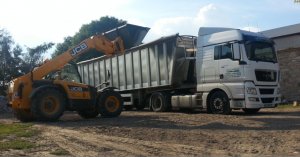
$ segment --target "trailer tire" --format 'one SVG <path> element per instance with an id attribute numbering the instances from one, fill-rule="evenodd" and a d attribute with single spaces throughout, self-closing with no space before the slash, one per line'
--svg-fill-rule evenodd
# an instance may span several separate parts
<path id="1" fill-rule="evenodd" d="M 35 118 L 31 112 L 29 111 L 31 110 L 20 109 L 16 109 L 18 110 L 14 110 L 14 114 L 16 118 L 22 122 L 30 122 L 35 120 Z"/>
<path id="2" fill-rule="evenodd" d="M 229 101 L 228 97 L 226 93 L 222 91 L 216 91 L 210 96 L 209 100 L 208 113 L 219 114 L 230 114 L 231 112 L 230 104 Z"/>
<path id="3" fill-rule="evenodd" d="M 159 92 L 155 92 L 157 93 L 153 93 L 150 98 L 150 106 L 154 112 L 165 112 L 170 110 L 171 109 L 170 96 L 167 95 L 167 94 Z"/>
<path id="4" fill-rule="evenodd" d="M 247 114 L 257 114 L 255 113 L 259 112 L 260 108 L 256 108 L 258 109 L 241 109 Z"/>
<path id="5" fill-rule="evenodd" d="M 124 103 L 122 98 L 120 94 L 112 90 L 105 90 L 101 93 L 100 94 L 97 103 L 98 110 L 102 117 L 109 118 L 114 117 L 118 117 L 121 113 L 123 109 Z"/>
<path id="6" fill-rule="evenodd" d="M 78 115 L 80 115 L 82 118 L 87 119 L 96 118 L 99 114 L 98 110 L 96 109 L 89 109 L 91 110 L 87 110 L 77 111 Z"/>
<path id="7" fill-rule="evenodd" d="M 66 102 L 65 98 L 61 92 L 57 89 L 53 88 L 48 88 L 50 89 L 45 89 L 41 91 L 34 97 L 32 99 L 31 111 L 34 116 L 40 121 L 57 121 L 62 115 L 65 110 Z"/>

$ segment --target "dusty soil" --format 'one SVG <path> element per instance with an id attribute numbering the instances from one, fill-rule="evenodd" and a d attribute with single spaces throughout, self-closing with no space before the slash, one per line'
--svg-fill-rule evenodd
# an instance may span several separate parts
<path id="1" fill-rule="evenodd" d="M 34 127 L 41 131 L 38 137 L 32 140 L 39 146 L 37 148 L 21 151 L 17 150 L 2 151 L 0 155 L 7 156 L 54 156 L 49 153 L 59 149 L 63 149 L 69 152 L 68 156 L 300 156 L 300 108 L 293 109 L 265 109 L 254 115 L 245 115 L 242 111 L 237 111 L 232 115 L 213 115 L 199 112 L 193 113 L 174 112 L 164 113 L 156 113 L 145 111 L 124 111 L 119 118 L 99 118 L 87 120 L 81 118 L 75 113 L 66 113 L 58 122 L 48 123 L 34 123 Z M 10 123 L 17 122 L 11 115 L 0 115 L 0 123 Z"/>

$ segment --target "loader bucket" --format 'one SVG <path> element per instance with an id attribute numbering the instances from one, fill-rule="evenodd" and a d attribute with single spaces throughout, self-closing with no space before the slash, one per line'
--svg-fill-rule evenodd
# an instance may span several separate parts
<path id="1" fill-rule="evenodd" d="M 110 40 L 113 40 L 118 37 L 121 37 L 123 41 L 125 50 L 126 49 L 129 49 L 136 46 L 140 45 L 142 42 L 142 41 L 148 32 L 150 28 L 144 27 L 139 26 L 130 24 L 126 24 L 122 26 L 121 26 L 104 33 L 102 34 Z"/>

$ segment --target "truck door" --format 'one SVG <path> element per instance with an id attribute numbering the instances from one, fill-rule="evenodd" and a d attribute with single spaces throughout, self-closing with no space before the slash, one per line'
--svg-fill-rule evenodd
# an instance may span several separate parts
<path id="1" fill-rule="evenodd" d="M 227 43 L 228 44 L 226 44 L 215 46 L 215 52 L 214 50 L 215 56 L 214 54 L 215 60 L 218 60 L 218 79 L 220 83 L 231 82 L 235 82 L 241 80 L 243 71 L 242 66 L 239 65 L 239 60 L 234 57 L 234 48 L 234 44 L 237 44 L 238 47 L 238 43 Z M 236 51 L 238 51 L 238 49 L 235 50 Z"/>

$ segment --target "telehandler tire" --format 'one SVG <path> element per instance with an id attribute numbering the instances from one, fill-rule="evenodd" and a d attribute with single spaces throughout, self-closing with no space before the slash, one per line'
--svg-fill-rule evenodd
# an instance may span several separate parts
<path id="1" fill-rule="evenodd" d="M 30 122 L 35 120 L 35 118 L 31 112 L 29 111 L 31 110 L 20 109 L 15 110 L 13 111 L 16 118 L 22 122 Z"/>
<path id="2" fill-rule="evenodd" d="M 95 118 L 99 115 L 99 111 L 96 109 L 89 109 L 91 110 L 87 110 L 77 111 L 77 112 L 82 118 L 87 119 Z"/>
<path id="3" fill-rule="evenodd" d="M 62 93 L 58 90 L 54 88 L 48 88 L 50 89 L 46 89 L 37 94 L 32 100 L 31 110 L 32 114 L 36 117 L 38 121 L 55 121 L 59 119 L 62 115 L 65 110 L 66 102 L 66 101 Z"/>
<path id="4" fill-rule="evenodd" d="M 98 110 L 102 117 L 108 118 L 112 117 L 116 117 L 120 115 L 123 109 L 123 100 L 120 94 L 112 90 L 106 90 L 101 93 L 100 94 L 97 102 Z"/>

